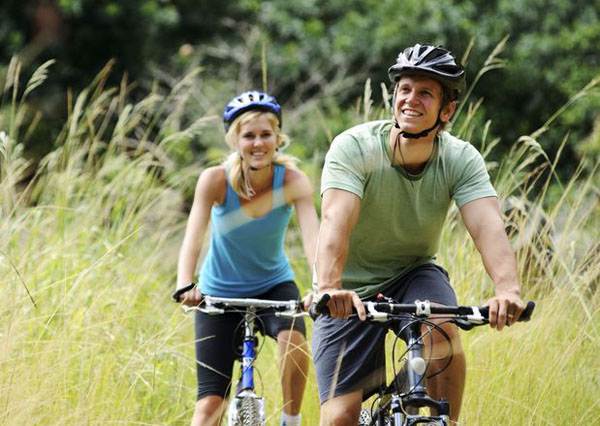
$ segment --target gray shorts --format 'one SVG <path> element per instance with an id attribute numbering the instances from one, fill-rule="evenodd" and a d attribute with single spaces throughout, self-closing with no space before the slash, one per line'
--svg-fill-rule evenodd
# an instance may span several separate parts
<path id="1" fill-rule="evenodd" d="M 321 404 L 334 397 L 362 389 L 364 400 L 376 392 L 385 382 L 385 336 L 388 330 L 384 325 L 363 322 L 355 318 L 344 320 L 321 316 L 315 322 L 313 331 L 312 349 Z M 385 296 L 390 297 L 401 303 L 411 303 L 418 299 L 446 305 L 457 305 L 455 292 L 450 285 L 447 272 L 442 268 L 433 264 L 426 264 L 416 268 L 400 278 L 383 292 Z"/>

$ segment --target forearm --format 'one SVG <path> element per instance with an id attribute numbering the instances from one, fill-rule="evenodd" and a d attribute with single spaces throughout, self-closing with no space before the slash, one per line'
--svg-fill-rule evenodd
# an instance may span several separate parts
<path id="1" fill-rule="evenodd" d="M 304 252 L 309 268 L 312 268 L 315 262 L 319 229 L 319 220 L 311 200 L 311 203 L 307 211 L 300 214 L 298 216 L 301 233 Z"/>
<path id="2" fill-rule="evenodd" d="M 177 286 L 179 288 L 184 286 L 194 281 L 194 277 L 197 264 L 201 248 L 199 244 L 193 244 L 190 242 L 184 240 L 180 252 L 178 261 Z"/>
<path id="3" fill-rule="evenodd" d="M 325 291 L 328 289 L 342 289 L 342 275 L 348 252 L 349 239 L 344 236 L 344 232 L 334 227 L 330 226 L 324 221 L 319 238 L 319 243 L 317 251 L 317 267 L 318 287 L 319 291 Z"/>
<path id="4" fill-rule="evenodd" d="M 511 292 L 519 294 L 520 290 L 516 259 L 509 241 L 504 230 L 501 226 L 496 225 L 487 232 L 483 232 L 475 241 L 477 248 L 481 255 L 484 266 L 488 274 L 496 286 L 496 292 Z"/>
<path id="5" fill-rule="evenodd" d="M 304 252 L 309 268 L 312 268 L 315 263 L 316 255 L 317 240 L 316 233 L 312 235 L 303 235 L 303 246 Z"/>

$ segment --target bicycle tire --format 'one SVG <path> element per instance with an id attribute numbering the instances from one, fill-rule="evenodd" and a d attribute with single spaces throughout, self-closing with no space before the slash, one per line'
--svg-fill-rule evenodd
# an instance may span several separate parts
<path id="1" fill-rule="evenodd" d="M 373 417 L 371 410 L 367 408 L 362 408 L 360 413 L 359 418 L 358 426 L 370 426 L 380 424 Z M 383 425 L 388 426 L 392 426 L 392 421 L 387 414 L 380 413 L 383 417 Z M 378 421 L 381 422 L 381 420 Z"/>
<path id="2" fill-rule="evenodd" d="M 363 408 L 360 413 L 358 424 L 358 426 L 369 426 L 371 425 L 371 421 L 372 419 L 370 410 Z"/>
<path id="3" fill-rule="evenodd" d="M 242 397 L 239 403 L 239 407 L 237 411 L 237 421 L 236 426 L 265 426 L 265 420 L 262 415 L 261 399 L 254 397 Z"/>

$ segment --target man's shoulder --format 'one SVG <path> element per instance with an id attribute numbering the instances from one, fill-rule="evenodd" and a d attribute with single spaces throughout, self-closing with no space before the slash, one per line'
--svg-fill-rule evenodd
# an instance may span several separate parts
<path id="1" fill-rule="evenodd" d="M 376 135 L 380 134 L 382 130 L 386 127 L 390 127 L 390 120 L 377 120 L 358 124 L 340 133 L 340 135 L 355 135 L 353 136 L 362 135 L 366 136 L 371 135 Z"/>
<path id="2" fill-rule="evenodd" d="M 440 146 L 445 156 L 451 159 L 456 159 L 460 158 L 464 159 L 464 155 L 480 155 L 479 152 L 470 142 L 460 139 L 446 131 L 442 131 L 440 134 Z"/>
<path id="3" fill-rule="evenodd" d="M 340 145 L 347 146 L 351 145 L 358 146 L 367 146 L 371 144 L 378 144 L 386 129 L 386 126 L 389 127 L 389 120 L 381 120 L 377 121 L 374 121 L 358 124 L 342 132 L 336 136 L 332 142 L 332 145 Z"/>

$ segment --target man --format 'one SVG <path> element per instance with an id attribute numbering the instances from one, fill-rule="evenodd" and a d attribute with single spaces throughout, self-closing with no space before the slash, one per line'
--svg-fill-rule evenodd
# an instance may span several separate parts
<path id="1" fill-rule="evenodd" d="M 335 138 L 327 155 L 322 178 L 322 221 L 317 252 L 318 297 L 326 292 L 331 298 L 327 305 L 331 317 L 322 316 L 316 321 L 313 336 L 313 352 L 322 407 L 321 425 L 357 425 L 360 403 L 377 389 L 384 377 L 384 329 L 348 317 L 355 308 L 361 321 L 365 319 L 365 310 L 361 301 L 381 293 L 404 303 L 411 303 L 418 299 L 446 305 L 457 305 L 456 297 L 445 270 L 433 263 L 445 219 L 452 200 L 458 205 L 464 223 L 482 257 L 483 263 L 495 286 L 495 296 L 488 300 L 491 326 L 499 330 L 514 323 L 523 310 L 515 258 L 504 230 L 497 199 L 481 156 L 472 145 L 456 138 L 442 130 L 455 111 L 458 96 L 465 86 L 464 71 L 449 51 L 439 47 L 416 44 L 400 53 L 396 63 L 387 70 L 394 85 L 392 121 L 369 122 L 350 129 Z M 458 419 L 464 385 L 465 361 L 456 327 L 447 324 L 442 327 L 451 336 L 454 354 L 447 370 L 427 381 L 428 391 L 435 397 L 449 400 L 451 421 Z M 447 354 L 442 339 L 433 336 L 435 354 Z M 446 364 L 447 359 L 436 359 L 432 367 L 434 371 Z"/>

